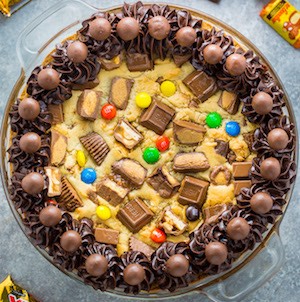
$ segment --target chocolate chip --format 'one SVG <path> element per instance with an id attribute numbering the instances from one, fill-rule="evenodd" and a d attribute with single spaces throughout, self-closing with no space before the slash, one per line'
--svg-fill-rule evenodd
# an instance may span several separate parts
<path id="1" fill-rule="evenodd" d="M 32 98 L 24 98 L 20 103 L 18 107 L 18 112 L 21 117 L 26 120 L 32 121 L 39 115 L 40 111 L 40 106 L 39 102 Z"/>

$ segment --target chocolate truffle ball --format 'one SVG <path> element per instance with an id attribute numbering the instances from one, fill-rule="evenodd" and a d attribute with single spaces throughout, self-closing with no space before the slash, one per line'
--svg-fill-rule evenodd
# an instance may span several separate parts
<path id="1" fill-rule="evenodd" d="M 197 35 L 195 29 L 189 26 L 186 26 L 179 29 L 176 34 L 176 39 L 179 45 L 183 46 L 184 47 L 188 47 L 192 46 L 195 41 L 195 40 L 197 37 Z"/>
<path id="2" fill-rule="evenodd" d="M 73 41 L 67 48 L 67 55 L 69 59 L 75 63 L 81 63 L 85 61 L 88 55 L 88 50 L 87 46 L 83 43 L 79 41 Z"/>
<path id="3" fill-rule="evenodd" d="M 62 213 L 60 209 L 54 206 L 50 205 L 42 209 L 39 215 L 40 222 L 45 226 L 50 227 L 56 226 L 60 221 L 62 217 Z"/>
<path id="4" fill-rule="evenodd" d="M 96 40 L 101 41 L 105 40 L 110 36 L 111 32 L 111 25 L 109 21 L 107 19 L 103 18 L 97 18 L 95 19 L 89 23 L 89 29 L 88 31 L 90 36 Z"/>
<path id="5" fill-rule="evenodd" d="M 281 167 L 280 162 L 275 158 L 273 156 L 262 161 L 260 168 L 261 176 L 267 180 L 272 180 L 270 181 L 277 179 L 280 175 L 281 171 Z"/>
<path id="6" fill-rule="evenodd" d="M 149 32 L 150 35 L 157 40 L 162 40 L 166 38 L 168 36 L 171 29 L 170 25 L 168 21 L 165 17 L 161 16 L 155 16 L 149 20 L 148 28 Z"/>
<path id="7" fill-rule="evenodd" d="M 271 148 L 277 151 L 284 149 L 287 145 L 289 141 L 289 139 L 288 135 L 285 130 L 284 130 L 280 128 L 275 128 L 268 133 L 267 140 Z"/>
<path id="8" fill-rule="evenodd" d="M 222 60 L 223 55 L 223 51 L 221 47 L 217 45 L 213 44 L 208 44 L 203 50 L 203 55 L 205 62 L 207 62 L 209 64 L 214 65 L 218 63 Z"/>
<path id="9" fill-rule="evenodd" d="M 92 254 L 86 259 L 85 266 L 87 271 L 91 276 L 98 277 L 102 276 L 107 270 L 108 268 L 108 262 L 106 258 L 102 255 L 98 254 Z"/>
<path id="10" fill-rule="evenodd" d="M 189 268 L 189 262 L 187 258 L 184 255 L 180 254 L 175 254 L 168 259 L 166 263 L 166 269 L 168 273 L 174 277 L 181 277 L 185 275 L 188 272 Z"/>
<path id="11" fill-rule="evenodd" d="M 226 231 L 228 236 L 232 239 L 235 240 L 242 240 L 246 238 L 249 234 L 250 230 L 250 227 L 248 223 L 244 218 L 240 217 L 235 217 L 237 218 L 234 218 L 228 223 Z"/>
<path id="12" fill-rule="evenodd" d="M 200 216 L 200 212 L 198 208 L 192 205 L 186 208 L 186 218 L 190 221 L 194 221 L 198 220 Z"/>
<path id="13" fill-rule="evenodd" d="M 79 233 L 73 230 L 69 230 L 62 234 L 60 241 L 60 244 L 63 249 L 67 252 L 71 252 L 70 253 L 77 251 L 80 246 L 82 243 L 82 239 Z"/>
<path id="14" fill-rule="evenodd" d="M 23 151 L 27 153 L 33 153 L 39 150 L 41 146 L 41 138 L 37 133 L 33 132 L 28 132 L 21 137 L 19 142 L 20 148 Z"/>
<path id="15" fill-rule="evenodd" d="M 270 113 L 273 108 L 273 100 L 271 96 L 267 93 L 263 92 L 259 92 L 255 94 L 252 99 L 252 106 L 255 112 L 261 115 L 264 115 Z"/>
<path id="16" fill-rule="evenodd" d="M 60 82 L 60 78 L 59 73 L 55 70 L 51 68 L 45 68 L 40 71 L 37 76 L 37 81 L 39 85 L 40 86 L 44 89 L 47 90 L 51 90 L 57 88 Z"/>
<path id="17" fill-rule="evenodd" d="M 268 193 L 264 192 L 258 192 L 253 195 L 250 200 L 250 204 L 251 208 L 255 213 L 260 214 L 264 214 L 268 212 L 272 209 L 273 203 L 273 201 L 271 197 Z"/>
<path id="18" fill-rule="evenodd" d="M 123 273 L 124 281 L 128 284 L 133 286 L 136 285 L 140 284 L 145 278 L 145 273 L 144 269 L 141 265 L 136 263 L 137 264 L 130 264 L 124 269 Z"/>
<path id="19" fill-rule="evenodd" d="M 210 242 L 205 248 L 205 256 L 208 262 L 214 265 L 220 265 L 223 263 L 224 263 L 227 258 L 228 252 L 226 245 L 223 244 L 219 242 Z"/>
<path id="20" fill-rule="evenodd" d="M 245 72 L 246 68 L 246 59 L 243 55 L 235 53 L 235 54 L 230 55 L 226 60 L 226 63 L 225 63 L 227 70 L 231 76 L 239 76 Z"/>
<path id="21" fill-rule="evenodd" d="M 44 180 L 43 176 L 39 173 L 35 172 L 31 172 L 24 177 L 21 182 L 22 189 L 27 193 L 31 195 L 35 195 L 41 193 L 44 188 Z"/>
<path id="22" fill-rule="evenodd" d="M 139 34 L 139 24 L 137 20 L 131 17 L 126 17 L 122 19 L 121 19 L 117 25 L 117 32 L 120 38 L 124 40 L 125 41 L 129 41 L 135 39 Z"/>
<path id="23" fill-rule="evenodd" d="M 39 102 L 35 100 L 32 98 L 26 98 L 22 100 L 19 105 L 18 110 L 19 115 L 24 119 L 30 121 L 32 121 L 39 115 L 40 111 L 40 107 Z"/>

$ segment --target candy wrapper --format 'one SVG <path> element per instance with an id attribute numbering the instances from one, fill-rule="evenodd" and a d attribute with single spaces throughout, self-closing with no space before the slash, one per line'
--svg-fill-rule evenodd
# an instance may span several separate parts
<path id="1" fill-rule="evenodd" d="M 274 29 L 287 41 L 291 44 L 296 48 L 300 48 L 300 12 L 292 5 L 288 1 L 282 0 L 272 0 L 264 7 L 260 14 L 264 21 L 270 25 Z"/>
<path id="2" fill-rule="evenodd" d="M 5 16 L 10 17 L 12 12 L 14 12 L 23 6 L 31 0 L 0 0 L 0 10 Z M 13 5 L 13 9 L 12 11 L 12 7 Z"/>

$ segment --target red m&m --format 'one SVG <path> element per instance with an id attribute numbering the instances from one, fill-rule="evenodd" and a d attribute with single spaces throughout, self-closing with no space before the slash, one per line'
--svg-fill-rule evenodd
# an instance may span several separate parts
<path id="1" fill-rule="evenodd" d="M 157 243 L 162 243 L 166 241 L 166 236 L 165 232 L 158 228 L 155 228 L 152 232 L 150 236 L 151 240 Z"/>
<path id="2" fill-rule="evenodd" d="M 105 119 L 109 120 L 113 119 L 116 115 L 116 107 L 114 105 L 110 104 L 106 104 L 102 107 L 101 112 L 101 116 Z"/>
<path id="3" fill-rule="evenodd" d="M 169 148 L 170 142 L 169 138 L 165 136 L 159 136 L 156 141 L 156 146 L 158 150 L 162 152 L 167 150 Z"/>

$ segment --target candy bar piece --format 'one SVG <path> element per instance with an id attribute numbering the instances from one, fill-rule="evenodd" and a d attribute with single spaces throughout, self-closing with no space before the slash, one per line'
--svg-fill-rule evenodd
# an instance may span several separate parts
<path id="1" fill-rule="evenodd" d="M 249 178 L 249 176 L 250 170 L 252 166 L 252 162 L 233 162 L 232 166 L 233 170 L 233 176 L 235 179 L 238 178 Z"/>
<path id="2" fill-rule="evenodd" d="M 132 79 L 128 79 L 120 77 L 114 77 L 112 80 L 110 89 L 110 93 L 108 101 L 113 104 L 119 109 L 124 109 L 127 107 L 130 94 L 134 82 Z"/>
<path id="3" fill-rule="evenodd" d="M 92 132 L 88 134 L 87 135 L 80 138 L 80 141 L 87 150 L 91 156 L 97 164 L 97 165 L 101 165 L 110 150 L 107 144 L 103 138 L 97 133 L 93 132 Z"/>
<path id="4" fill-rule="evenodd" d="M 187 229 L 188 225 L 188 224 L 182 221 L 178 216 L 174 214 L 170 207 L 167 207 L 162 215 L 162 218 L 158 225 L 159 228 L 163 228 L 166 234 L 176 235 L 177 236 L 181 234 Z"/>
<path id="5" fill-rule="evenodd" d="M 250 188 L 251 186 L 251 180 L 235 180 L 234 183 L 234 195 L 236 196 L 240 194 L 242 188 Z"/>
<path id="6" fill-rule="evenodd" d="M 234 92 L 222 91 L 222 93 L 218 101 L 218 105 L 226 111 L 232 115 L 236 114 L 238 110 L 240 102 L 240 101 L 238 98 L 237 94 L 233 93 Z"/>
<path id="7" fill-rule="evenodd" d="M 61 165 L 64 160 L 66 154 L 67 148 L 67 137 L 55 130 L 51 130 L 51 164 L 55 166 Z"/>
<path id="8" fill-rule="evenodd" d="M 95 240 L 101 243 L 109 244 L 113 245 L 117 245 L 118 243 L 119 235 L 119 231 L 105 228 L 96 228 L 95 231 Z"/>
<path id="9" fill-rule="evenodd" d="M 59 168 L 48 166 L 46 167 L 44 167 L 45 172 L 48 178 L 48 196 L 51 197 L 57 196 L 61 195 L 62 190 L 61 177 L 61 173 L 59 169 Z"/>
<path id="10" fill-rule="evenodd" d="M 72 89 L 75 90 L 79 90 L 92 89 L 98 86 L 100 82 L 98 78 L 94 79 L 93 81 L 89 81 L 83 84 L 77 84 L 75 83 L 72 85 Z"/>
<path id="11" fill-rule="evenodd" d="M 206 128 L 201 125 L 192 122 L 179 120 L 175 120 L 174 122 L 173 120 L 173 129 L 174 139 L 179 143 L 189 145 L 196 145 L 200 143 L 203 139 L 206 132 Z"/>
<path id="12" fill-rule="evenodd" d="M 163 133 L 170 122 L 173 118 L 175 114 L 175 110 L 161 102 L 156 100 L 154 100 L 151 104 L 144 112 L 141 116 L 140 119 L 140 124 L 145 127 L 151 130 L 160 135 L 163 134 Z"/>
<path id="13" fill-rule="evenodd" d="M 220 140 L 216 140 L 217 144 L 215 148 L 215 152 L 220 155 L 226 158 L 229 152 L 229 143 L 225 141 Z"/>
<path id="14" fill-rule="evenodd" d="M 208 186 L 209 186 L 209 182 L 201 180 L 200 179 L 189 176 L 185 176 L 185 177 L 182 182 L 179 192 L 178 202 L 183 205 L 195 205 L 199 207 L 201 207 L 204 203 L 206 198 Z"/>
<path id="15" fill-rule="evenodd" d="M 120 160 L 115 162 L 112 167 L 113 173 L 120 176 L 122 178 L 131 186 L 135 188 L 137 188 L 141 187 L 145 180 L 147 174 L 147 170 L 138 162 L 134 160 L 128 158 L 124 158 Z"/>
<path id="16" fill-rule="evenodd" d="M 201 102 L 205 101 L 213 95 L 217 90 L 217 85 L 215 79 L 207 75 L 205 72 L 196 70 L 187 76 L 183 81 L 183 82 L 192 92 Z"/>
<path id="17" fill-rule="evenodd" d="M 192 55 L 192 53 L 188 53 L 184 55 L 177 54 L 173 54 L 173 59 L 175 64 L 179 67 L 180 67 L 185 63 L 189 61 Z"/>
<path id="18" fill-rule="evenodd" d="M 204 222 L 207 224 L 213 224 L 217 222 L 218 221 L 218 217 L 226 210 L 228 209 L 228 205 L 224 204 L 218 204 L 216 205 L 211 207 L 205 208 L 203 212 L 204 214 Z"/>
<path id="19" fill-rule="evenodd" d="M 212 184 L 217 185 L 229 185 L 229 184 L 231 180 L 231 173 L 227 167 L 225 166 L 219 165 L 221 166 L 216 166 L 212 168 L 212 170 L 210 174 L 210 180 Z"/>
<path id="20" fill-rule="evenodd" d="M 173 166 L 174 171 L 182 173 L 192 173 L 201 172 L 206 170 L 210 168 L 209 162 L 204 154 L 199 152 L 191 152 L 189 153 L 179 153 L 174 157 Z"/>
<path id="21" fill-rule="evenodd" d="M 78 99 L 77 104 L 77 113 L 83 118 L 91 121 L 95 121 L 99 113 L 100 107 L 100 100 L 102 93 L 103 92 L 86 89 L 81 93 L 81 94 Z"/>
<path id="22" fill-rule="evenodd" d="M 58 124 L 64 122 L 63 107 L 63 105 L 61 104 L 56 105 L 54 104 L 49 104 L 48 107 L 48 109 L 50 113 L 52 116 L 51 124 L 53 125 Z"/>
<path id="23" fill-rule="evenodd" d="M 83 204 L 79 196 L 76 191 L 70 183 L 66 177 L 62 176 L 61 181 L 62 188 L 61 190 L 61 194 L 58 200 L 60 207 L 66 210 L 71 212 L 75 210 L 77 208 L 82 206 Z"/>
<path id="24" fill-rule="evenodd" d="M 137 232 L 144 226 L 152 220 L 153 214 L 152 212 L 141 199 L 137 198 L 130 201 L 117 213 L 117 217 L 131 232 L 135 233 Z"/>
<path id="25" fill-rule="evenodd" d="M 114 136 L 116 140 L 123 144 L 126 148 L 130 150 L 134 148 L 135 146 L 139 144 L 143 138 L 143 135 L 132 126 L 128 121 L 124 119 L 120 119 L 117 125 L 114 130 Z"/>
<path id="26" fill-rule="evenodd" d="M 117 55 L 117 56 L 109 60 L 104 58 L 100 58 L 101 68 L 102 66 L 105 70 L 110 71 L 119 67 L 120 67 L 121 63 L 122 63 L 123 57 L 122 55 Z"/>
<path id="27" fill-rule="evenodd" d="M 97 182 L 96 189 L 96 193 L 101 197 L 110 203 L 111 205 L 116 206 L 121 203 L 122 203 L 124 199 L 128 193 L 129 190 L 118 185 L 118 184 L 111 180 L 107 178 L 105 178 L 105 179 L 98 183 Z"/>
<path id="28" fill-rule="evenodd" d="M 180 185 L 180 183 L 170 174 L 165 166 L 158 168 L 149 176 L 149 177 L 147 181 L 159 194 L 162 198 L 169 198 L 176 193 Z"/>
<path id="29" fill-rule="evenodd" d="M 244 133 L 243 136 L 244 139 L 247 144 L 250 151 L 251 152 L 255 151 L 253 150 L 254 136 L 254 132 L 250 132 L 248 133 Z"/>
<path id="30" fill-rule="evenodd" d="M 138 251 L 143 253 L 150 259 L 152 254 L 154 251 L 154 249 L 147 244 L 139 240 L 133 236 L 131 236 L 129 240 L 129 246 L 132 251 Z"/>
<path id="31" fill-rule="evenodd" d="M 133 53 L 129 53 L 126 55 L 127 63 L 127 67 L 131 72 L 140 71 L 144 71 L 153 69 L 153 62 L 149 57 L 147 54 Z"/>

